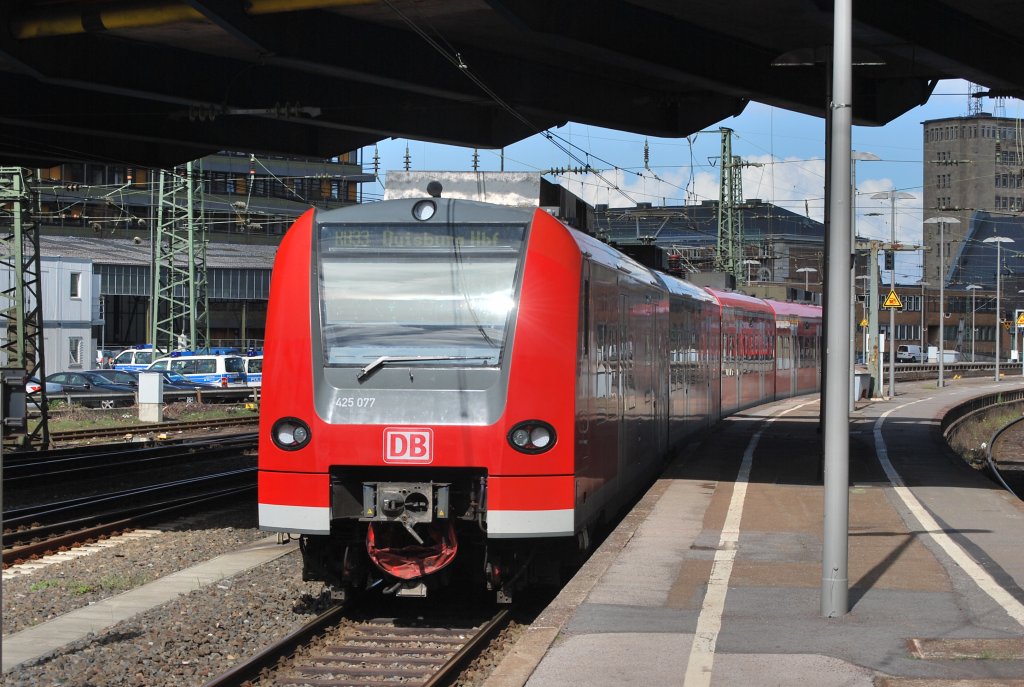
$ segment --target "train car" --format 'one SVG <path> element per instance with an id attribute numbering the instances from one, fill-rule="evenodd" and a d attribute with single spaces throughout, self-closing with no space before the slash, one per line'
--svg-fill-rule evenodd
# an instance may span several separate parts
<path id="1" fill-rule="evenodd" d="M 277 253 L 268 308 L 259 451 L 259 527 L 300 534 L 304 580 L 322 580 L 337 599 L 368 588 L 414 597 L 464 579 L 507 600 L 521 585 L 557 576 L 560 563 L 589 548 L 592 533 L 634 499 L 659 471 L 673 448 L 729 412 L 774 398 L 776 312 L 764 301 L 729 292 L 709 291 L 652 270 L 594 238 L 568 228 L 545 212 L 434 197 L 391 201 L 303 215 L 287 233 Z"/>
<path id="2" fill-rule="evenodd" d="M 720 417 L 721 399 L 721 327 L 720 306 L 716 298 L 703 289 L 685 281 L 666 275 L 659 275 L 669 293 L 668 333 L 669 387 L 669 405 L 668 430 L 670 447 L 678 446 L 683 439 L 705 430 Z"/>
<path id="3" fill-rule="evenodd" d="M 775 364 L 774 351 L 775 315 L 768 303 L 760 299 L 737 292 L 707 289 L 719 304 L 721 321 L 721 414 L 725 416 L 742 409 L 757 405 L 775 397 Z"/>
<path id="4" fill-rule="evenodd" d="M 820 390 L 822 315 L 821 308 L 807 304 L 766 300 L 774 314 L 775 330 L 775 399 L 812 393 Z"/>

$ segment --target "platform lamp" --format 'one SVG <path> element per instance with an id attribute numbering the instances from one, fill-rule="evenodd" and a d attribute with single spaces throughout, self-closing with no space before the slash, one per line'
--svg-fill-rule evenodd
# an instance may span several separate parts
<path id="1" fill-rule="evenodd" d="M 982 287 L 974 284 L 970 284 L 965 288 L 971 292 L 972 302 L 971 334 L 971 362 L 975 363 L 975 344 L 976 334 L 975 319 L 976 307 L 975 305 L 976 291 Z"/>
<path id="2" fill-rule="evenodd" d="M 817 272 L 818 270 L 812 267 L 803 267 L 796 270 L 797 273 L 803 273 L 805 276 L 805 291 L 809 291 L 809 277 L 810 273 Z"/>
<path id="3" fill-rule="evenodd" d="M 939 311 L 938 315 L 939 325 L 939 334 L 938 338 L 939 348 L 939 362 L 937 387 L 942 388 L 944 384 L 944 347 L 945 327 L 944 288 L 946 277 L 944 246 L 944 224 L 959 224 L 960 220 L 954 217 L 931 217 L 923 221 L 924 224 L 938 224 L 940 233 L 939 248 Z"/>
<path id="4" fill-rule="evenodd" d="M 995 243 L 997 249 L 996 272 L 996 318 L 995 353 L 995 382 L 999 381 L 1000 352 L 1001 336 L 999 329 L 1002 323 L 1001 298 L 1001 274 L 1002 270 L 1001 257 L 1001 243 L 1014 243 L 1013 239 L 1001 236 L 993 236 L 983 240 L 982 243 Z"/>

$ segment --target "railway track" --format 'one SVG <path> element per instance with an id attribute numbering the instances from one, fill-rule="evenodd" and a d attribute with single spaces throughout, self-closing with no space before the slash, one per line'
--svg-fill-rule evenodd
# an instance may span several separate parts
<path id="1" fill-rule="evenodd" d="M 261 685 L 315 685 L 319 687 L 373 687 L 395 683 L 410 687 L 435 687 L 450 683 L 458 674 L 510 621 L 510 611 L 502 609 L 489 619 L 447 620 L 432 623 L 429 619 L 373 619 L 342 623 L 347 610 L 336 605 L 306 625 L 232 670 L 206 683 L 203 687 L 241 687 L 255 682 Z"/>
<path id="2" fill-rule="evenodd" d="M 51 440 L 56 443 L 73 441 L 85 439 L 136 436 L 147 434 L 159 435 L 183 431 L 192 431 L 208 429 L 221 429 L 227 427 L 250 427 L 258 424 L 258 416 L 239 418 L 228 418 L 179 422 L 168 422 L 115 427 L 63 431 L 50 433 Z"/>
<path id="3" fill-rule="evenodd" d="M 55 479 L 67 480 L 84 478 L 107 474 L 123 475 L 134 472 L 145 471 L 193 460 L 200 455 L 207 461 L 241 455 L 256 449 L 257 433 L 246 433 L 209 439 L 185 439 L 168 444 L 108 444 L 11 454 L 4 457 L 3 485 L 6 490 L 24 488 L 42 483 L 52 484 Z"/>
<path id="4" fill-rule="evenodd" d="M 987 445 L 986 455 L 989 468 L 1006 489 L 1019 498 L 1024 498 L 1024 418 L 1018 418 L 996 431 Z"/>
<path id="5" fill-rule="evenodd" d="M 129 529 L 157 517 L 162 517 L 210 503 L 221 504 L 226 500 L 252 492 L 256 487 L 256 468 L 246 468 L 222 473 L 150 486 L 13 510 L 4 513 L 3 562 L 6 566 Z"/>

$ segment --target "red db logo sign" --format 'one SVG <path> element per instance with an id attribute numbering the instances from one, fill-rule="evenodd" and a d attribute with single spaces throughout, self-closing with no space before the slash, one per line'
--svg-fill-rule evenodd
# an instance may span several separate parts
<path id="1" fill-rule="evenodd" d="M 432 454 L 433 434 L 431 428 L 386 428 L 384 432 L 384 446 L 383 457 L 385 463 L 426 464 L 432 462 Z"/>

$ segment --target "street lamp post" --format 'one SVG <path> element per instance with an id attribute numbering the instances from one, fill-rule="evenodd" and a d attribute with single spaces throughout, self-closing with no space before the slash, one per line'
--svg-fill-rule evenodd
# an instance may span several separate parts
<path id="1" fill-rule="evenodd" d="M 946 223 L 955 224 L 960 223 L 959 219 L 952 217 L 934 217 L 924 220 L 924 224 L 939 224 L 940 238 L 939 283 L 940 291 L 938 319 L 939 323 L 939 334 L 938 338 L 939 348 L 939 362 L 937 387 L 942 388 L 944 384 L 944 342 L 945 332 L 944 287 L 946 276 L 944 244 L 944 227 Z"/>
<path id="2" fill-rule="evenodd" d="M 907 193 L 893 190 L 873 194 L 872 199 L 889 199 L 891 206 L 891 236 L 890 247 L 893 259 L 892 263 L 893 267 L 890 271 L 890 290 L 894 293 L 896 284 L 895 277 L 896 224 L 896 200 L 901 199 L 911 199 L 914 195 Z M 895 398 L 895 351 L 896 347 L 895 326 L 895 308 L 889 308 L 890 313 L 889 340 L 890 344 L 889 351 L 889 398 Z"/>
<path id="3" fill-rule="evenodd" d="M 975 322 L 976 304 L 975 306 L 976 291 L 982 287 L 978 285 L 971 284 L 965 288 L 971 292 L 972 300 L 971 336 L 971 362 L 975 363 L 975 343 L 976 333 Z"/>
<path id="4" fill-rule="evenodd" d="M 855 368 L 856 360 L 855 356 L 857 324 L 856 317 L 856 269 L 857 201 L 856 162 L 861 161 L 879 161 L 881 158 L 873 153 L 864 151 L 851 151 L 851 200 L 850 204 L 851 216 L 850 269 L 853 287 L 850 296 L 850 342 L 849 383 L 852 390 L 855 385 Z M 849 411 L 852 412 L 856 409 L 855 400 L 851 394 L 849 401 Z"/>
<path id="5" fill-rule="evenodd" d="M 1013 243 L 1012 239 L 1001 236 L 993 236 L 983 240 L 983 243 L 995 243 L 997 251 L 996 268 L 996 322 L 995 345 L 995 374 L 994 378 L 997 383 L 1000 378 L 999 374 L 1000 356 L 1001 332 L 998 331 L 1001 324 L 1002 315 L 1001 308 L 1001 274 L 1002 270 L 1001 259 L 1001 243 Z"/>
<path id="6" fill-rule="evenodd" d="M 805 292 L 809 291 L 809 277 L 810 273 L 819 271 L 815 268 L 809 267 L 803 267 L 796 270 L 797 273 L 804 273 L 805 277 Z"/>
<path id="7" fill-rule="evenodd" d="M 921 286 L 921 310 L 920 325 L 921 329 L 920 336 L 922 352 L 926 354 L 927 352 L 926 316 L 926 287 L 930 286 L 929 282 L 922 281 L 918 284 Z"/>

